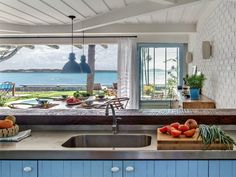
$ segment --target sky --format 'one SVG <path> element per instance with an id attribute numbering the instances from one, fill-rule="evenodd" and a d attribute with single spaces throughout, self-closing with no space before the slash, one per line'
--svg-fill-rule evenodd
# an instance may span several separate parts
<path id="1" fill-rule="evenodd" d="M 61 69 L 68 60 L 69 53 L 71 52 L 71 45 L 60 45 L 60 49 L 54 49 L 44 45 L 35 45 L 35 49 L 23 48 L 17 52 L 18 53 L 8 60 L 0 62 L 0 71 L 4 70 L 15 69 Z M 117 70 L 117 54 L 118 44 L 109 44 L 107 49 L 105 49 L 99 45 L 96 45 L 95 52 L 96 50 L 95 61 L 95 70 Z M 79 64 L 80 57 L 84 50 L 74 47 L 74 52 L 76 55 L 76 60 Z M 88 50 L 87 46 L 85 46 L 85 56 Z"/>

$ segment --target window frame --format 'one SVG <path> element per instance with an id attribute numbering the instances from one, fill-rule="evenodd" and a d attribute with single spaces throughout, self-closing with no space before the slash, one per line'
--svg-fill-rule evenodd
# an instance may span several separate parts
<path id="1" fill-rule="evenodd" d="M 167 99 L 161 100 L 142 100 L 141 97 L 141 88 L 142 86 L 141 79 L 142 73 L 141 75 L 142 70 L 141 53 L 141 48 L 145 47 L 146 48 L 179 48 L 179 53 L 178 68 L 178 82 L 177 86 L 182 86 L 183 84 L 183 79 L 185 72 L 186 74 L 186 69 L 184 59 L 184 54 L 186 53 L 187 45 L 188 44 L 182 43 L 138 43 L 137 46 L 138 67 L 138 76 L 139 80 L 138 85 L 139 83 L 139 103 L 144 102 L 158 102 L 156 101 L 163 102 L 167 102 L 171 101 Z M 140 104 L 139 105 L 140 107 Z"/>

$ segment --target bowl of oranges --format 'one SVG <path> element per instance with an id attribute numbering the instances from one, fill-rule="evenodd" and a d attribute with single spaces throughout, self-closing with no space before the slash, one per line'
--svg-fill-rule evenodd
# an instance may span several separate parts
<path id="1" fill-rule="evenodd" d="M 15 116 L 11 115 L 6 116 L 3 120 L 0 120 L 0 138 L 4 137 L 8 137 L 13 136 L 17 134 L 18 134 L 19 130 L 19 126 L 16 124 L 16 120 Z"/>

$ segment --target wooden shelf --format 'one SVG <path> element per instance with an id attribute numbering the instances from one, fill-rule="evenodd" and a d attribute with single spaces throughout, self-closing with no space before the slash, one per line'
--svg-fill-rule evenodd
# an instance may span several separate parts
<path id="1" fill-rule="evenodd" d="M 180 107 L 184 109 L 215 109 L 215 101 L 203 95 L 200 95 L 200 99 L 198 100 L 191 100 L 190 98 L 186 98 L 183 96 L 182 95 L 180 90 L 177 95 L 178 95 L 178 99 Z"/>

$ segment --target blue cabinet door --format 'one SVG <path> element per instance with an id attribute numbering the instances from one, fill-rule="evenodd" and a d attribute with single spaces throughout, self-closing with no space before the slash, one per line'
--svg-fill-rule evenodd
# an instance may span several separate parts
<path id="1" fill-rule="evenodd" d="M 37 177 L 122 177 L 122 161 L 111 161 L 91 160 L 93 161 L 87 160 L 82 161 L 80 160 L 54 160 L 56 161 L 50 160 L 43 160 L 38 162 L 38 166 L 39 172 L 38 171 L 39 176 Z"/>
<path id="2" fill-rule="evenodd" d="M 138 161 L 137 160 L 133 161 L 124 161 L 123 164 L 124 177 L 208 177 L 208 161 L 206 160 L 153 160 L 143 160 Z"/>
<path id="3" fill-rule="evenodd" d="M 209 160 L 209 177 L 236 177 L 236 160 Z"/>
<path id="4" fill-rule="evenodd" d="M 124 177 L 154 177 L 154 167 L 155 161 L 137 160 L 133 160 L 135 161 L 124 161 L 123 164 L 123 169 Z"/>
<path id="5" fill-rule="evenodd" d="M 158 160 L 156 161 L 155 162 L 154 173 L 154 177 L 164 177 L 162 176 L 169 177 L 208 177 L 208 160 Z"/>
<path id="6" fill-rule="evenodd" d="M 37 161 L 17 160 L 11 161 L 13 160 L 7 161 L 8 160 L 4 160 L 0 161 L 0 177 L 37 177 Z"/>

